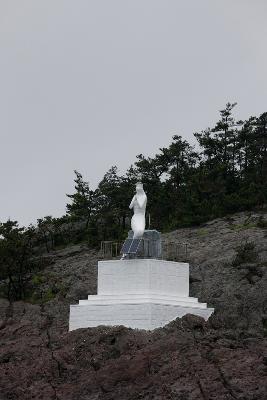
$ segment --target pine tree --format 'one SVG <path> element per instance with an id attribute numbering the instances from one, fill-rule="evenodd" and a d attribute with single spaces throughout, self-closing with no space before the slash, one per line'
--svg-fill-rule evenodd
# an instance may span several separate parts
<path id="1" fill-rule="evenodd" d="M 74 169 L 75 176 L 76 174 L 76 179 L 74 179 L 76 192 L 73 194 L 67 194 L 67 197 L 71 199 L 71 203 L 66 205 L 67 213 L 72 218 L 79 220 L 86 221 L 86 228 L 87 230 L 94 208 L 94 191 L 90 190 L 88 182 L 84 181 L 81 173 Z"/>
<path id="2" fill-rule="evenodd" d="M 38 265 L 39 260 L 34 255 L 34 249 L 35 229 L 31 226 L 27 229 L 19 227 L 17 221 L 8 220 L 6 223 L 0 223 L 0 280 L 6 282 L 6 295 L 9 300 L 20 300 L 25 298 L 29 275 Z"/>

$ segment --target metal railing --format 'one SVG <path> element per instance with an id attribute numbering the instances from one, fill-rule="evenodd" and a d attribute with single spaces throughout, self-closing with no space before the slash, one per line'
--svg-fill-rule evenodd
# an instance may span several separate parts
<path id="1" fill-rule="evenodd" d="M 161 240 L 161 252 L 160 256 L 155 258 L 171 261 L 181 261 L 186 262 L 188 259 L 188 244 L 183 242 L 177 242 L 167 241 Z M 117 259 L 122 257 L 121 249 L 124 242 L 119 241 L 102 241 L 100 250 L 102 259 Z M 152 241 L 146 239 L 142 239 L 142 244 L 135 258 L 153 258 L 150 256 L 151 252 L 149 249 L 153 245 Z M 146 252 L 143 250 L 146 249 Z"/>
<path id="2" fill-rule="evenodd" d="M 113 258 L 117 258 L 121 257 L 121 248 L 123 244 L 123 242 L 113 241 L 101 241 L 101 246 L 100 250 L 101 254 L 101 257 L 105 259 Z"/>
<path id="3" fill-rule="evenodd" d="M 162 258 L 166 260 L 173 261 L 182 261 L 186 262 L 188 259 L 188 244 L 183 242 L 162 241 Z"/>

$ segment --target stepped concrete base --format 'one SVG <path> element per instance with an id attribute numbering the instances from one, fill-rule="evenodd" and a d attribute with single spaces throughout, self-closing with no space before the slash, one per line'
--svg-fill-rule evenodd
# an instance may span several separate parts
<path id="1" fill-rule="evenodd" d="M 95 327 L 101 325 L 113 326 L 118 325 L 122 325 L 131 328 L 150 330 L 160 327 L 162 327 L 178 317 L 182 317 L 188 313 L 201 316 L 207 320 L 213 311 L 213 309 L 208 308 L 188 307 L 180 305 L 158 304 L 150 302 L 137 304 L 125 303 L 94 305 L 75 305 L 71 306 L 70 331 L 80 328 Z"/>
<path id="2" fill-rule="evenodd" d="M 71 305 L 70 310 L 70 322 L 69 329 L 74 330 L 79 328 L 94 327 L 101 325 L 123 325 L 127 327 L 151 330 L 165 325 L 171 321 L 188 313 L 201 316 L 207 320 L 214 310 L 207 307 L 206 303 L 199 303 L 198 299 L 189 297 L 189 265 L 185 263 L 170 262 L 161 260 L 149 259 L 136 259 L 132 260 L 122 260 L 102 261 L 98 263 L 98 295 L 90 295 L 87 300 L 80 300 L 78 305 Z"/>

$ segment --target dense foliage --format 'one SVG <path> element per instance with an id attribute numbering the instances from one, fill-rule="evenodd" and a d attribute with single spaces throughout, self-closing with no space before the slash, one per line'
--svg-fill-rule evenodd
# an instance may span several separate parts
<path id="1" fill-rule="evenodd" d="M 98 233 L 100 238 L 113 238 L 124 231 L 126 222 L 129 215 L 128 204 L 132 195 L 134 182 L 141 178 L 149 198 L 148 209 L 151 219 L 151 226 L 160 230 L 168 230 L 184 226 L 198 224 L 210 219 L 231 213 L 263 206 L 266 202 L 267 194 L 267 112 L 258 117 L 251 117 L 245 121 L 234 121 L 233 110 L 236 104 L 227 103 L 225 110 L 220 111 L 220 119 L 213 128 L 209 128 L 199 133 L 195 133 L 195 137 L 198 143 L 198 151 L 180 136 L 175 135 L 172 142 L 168 147 L 159 149 L 158 153 L 153 157 L 146 157 L 141 154 L 137 156 L 137 160 L 129 169 L 124 176 L 119 176 L 116 167 L 112 167 L 106 174 L 94 194 L 94 205 L 92 209 L 91 222 L 95 226 L 102 227 Z"/>
<path id="2" fill-rule="evenodd" d="M 0 280 L 6 284 L 3 285 L 4 291 L 4 295 L 10 299 L 18 300 L 27 296 L 27 283 L 29 274 L 33 271 L 38 264 L 34 252 L 33 246 L 35 234 L 35 230 L 32 226 L 27 229 L 23 228 L 19 228 L 17 222 L 12 221 L 8 221 L 5 223 L 0 224 L 0 233 L 1 237 L 0 244 Z"/>
<path id="3" fill-rule="evenodd" d="M 130 212 L 128 208 L 136 181 L 141 179 L 148 197 L 147 215 L 149 216 L 150 227 L 164 231 L 184 226 L 196 225 L 211 219 L 236 212 L 265 206 L 267 199 L 267 113 L 241 121 L 236 121 L 233 115 L 233 110 L 236 105 L 228 103 L 224 110 L 220 111 L 220 118 L 214 127 L 194 134 L 197 141 L 197 149 L 193 148 L 189 143 L 176 134 L 168 147 L 160 148 L 158 153 L 151 158 L 139 153 L 135 162 L 124 175 L 119 175 L 116 166 L 111 167 L 99 184 L 97 190 L 92 190 L 79 172 L 75 170 L 75 193 L 66 195 L 70 201 L 66 207 L 66 215 L 60 218 L 46 217 L 38 220 L 37 228 L 19 228 L 16 222 L 10 221 L 0 225 L 0 281 L 7 282 L 8 298 L 25 298 L 25 282 L 29 273 L 33 269 L 34 249 L 40 254 L 43 250 L 47 252 L 70 243 L 85 242 L 92 246 L 97 246 L 101 240 L 122 239 L 129 228 Z"/>

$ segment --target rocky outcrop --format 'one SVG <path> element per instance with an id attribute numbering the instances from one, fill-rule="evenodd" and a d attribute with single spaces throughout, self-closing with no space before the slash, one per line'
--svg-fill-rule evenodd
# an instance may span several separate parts
<path id="1" fill-rule="evenodd" d="M 249 214 L 242 213 L 229 218 L 215 220 L 199 228 L 182 229 L 165 235 L 169 240 L 187 242 L 189 246 L 189 259 L 191 266 L 191 293 L 217 310 L 207 323 L 195 316 L 188 315 L 171 323 L 166 327 L 150 332 L 127 329 L 123 327 L 101 327 L 68 332 L 68 320 L 69 304 L 96 292 L 96 266 L 99 255 L 83 247 L 76 246 L 48 255 L 51 259 L 39 280 L 38 291 L 46 294 L 48 287 L 54 286 L 54 296 L 50 301 L 40 304 L 17 302 L 10 305 L 6 300 L 0 300 L 0 399 L 90 400 L 127 399 L 229 400 L 233 399 L 252 400 L 265 400 L 267 391 L 267 231 L 259 213 Z"/>
<path id="2" fill-rule="evenodd" d="M 51 323 L 45 314 L 39 313 L 35 306 L 24 309 L 21 303 L 16 311 L 22 314 L 21 323 L 15 323 L 10 320 L 2 331 L 1 340 L 6 345 L 0 349 L 0 373 L 1 399 L 60 399 L 64 400 L 85 399 L 186 399 L 190 400 L 207 399 L 225 400 L 230 399 L 266 399 L 267 387 L 267 340 L 257 335 L 248 335 L 243 331 L 214 329 L 211 324 L 207 324 L 199 317 L 188 315 L 179 320 L 173 322 L 164 328 L 150 332 L 130 330 L 123 327 L 81 329 L 70 333 L 64 332 L 61 336 L 50 332 Z"/>
<path id="3" fill-rule="evenodd" d="M 267 215 L 263 213 L 241 213 L 227 218 L 214 220 L 198 228 L 192 229 L 183 229 L 164 235 L 169 240 L 188 243 L 188 250 L 190 266 L 190 290 L 192 296 L 198 297 L 200 301 L 205 301 L 216 310 L 214 319 L 219 327 L 240 328 L 240 329 L 261 331 L 262 335 L 266 330 L 267 300 Z M 263 221 L 265 221 L 266 228 L 261 227 Z"/>

